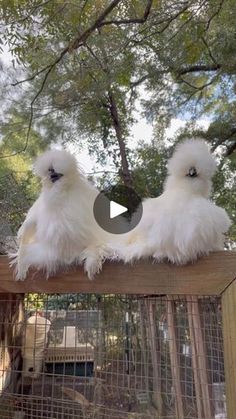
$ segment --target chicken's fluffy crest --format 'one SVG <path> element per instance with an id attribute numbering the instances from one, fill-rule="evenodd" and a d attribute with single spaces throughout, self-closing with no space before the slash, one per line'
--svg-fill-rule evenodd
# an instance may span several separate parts
<path id="1" fill-rule="evenodd" d="M 204 140 L 200 139 L 189 139 L 177 145 L 174 151 L 173 156 L 169 159 L 168 164 L 168 174 L 173 176 L 180 177 L 184 176 L 188 171 L 190 167 L 195 167 L 199 175 L 205 178 L 212 178 L 217 168 L 217 165 L 215 159 L 211 153 L 210 154 L 209 148 Z"/>
<path id="2" fill-rule="evenodd" d="M 33 167 L 33 170 L 36 175 L 43 179 L 47 176 L 49 167 L 54 168 L 55 171 L 64 175 L 68 175 L 68 174 L 77 172 L 78 167 L 76 158 L 67 151 L 63 150 L 52 149 L 39 156 L 36 161 Z"/>
<path id="3" fill-rule="evenodd" d="M 172 156 L 169 160 L 167 166 L 168 172 L 168 176 L 166 180 L 164 190 L 176 190 L 176 188 L 183 189 L 186 191 L 209 198 L 211 191 L 212 182 L 211 180 L 217 168 L 216 160 L 210 151 L 205 141 L 201 139 L 189 139 L 177 145 Z M 195 178 L 189 176 L 190 170 L 195 170 L 197 174 Z"/>

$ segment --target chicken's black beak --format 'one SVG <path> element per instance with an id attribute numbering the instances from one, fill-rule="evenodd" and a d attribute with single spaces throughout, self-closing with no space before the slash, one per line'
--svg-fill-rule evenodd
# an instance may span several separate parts
<path id="1" fill-rule="evenodd" d="M 50 178 L 52 182 L 53 183 L 54 183 L 60 179 L 63 175 L 64 174 L 58 173 L 52 168 L 50 168 L 48 169 Z"/>
<path id="2" fill-rule="evenodd" d="M 191 167 L 189 170 L 188 174 L 185 176 L 188 176 L 192 178 L 197 177 L 198 175 L 197 171 L 195 167 Z"/>

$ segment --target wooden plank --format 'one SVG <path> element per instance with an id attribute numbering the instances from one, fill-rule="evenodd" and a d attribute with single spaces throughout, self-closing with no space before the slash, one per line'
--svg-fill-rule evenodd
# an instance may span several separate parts
<path id="1" fill-rule="evenodd" d="M 236 280 L 224 291 L 222 298 L 222 306 L 223 326 L 224 348 L 225 377 L 226 385 L 226 394 L 227 416 L 228 419 L 235 419 L 236 411 L 236 406 L 235 402 L 236 394 Z"/>
<path id="2" fill-rule="evenodd" d="M 147 330 L 148 342 L 150 346 L 151 354 L 152 365 L 153 377 L 153 390 L 152 401 L 154 405 L 157 409 L 158 417 L 163 417 L 163 405 L 161 383 L 161 367 L 160 350 L 158 350 L 158 340 L 156 323 L 155 312 L 155 303 L 148 299 L 146 302 L 147 318 L 148 319 L 147 324 Z"/>
<path id="3" fill-rule="evenodd" d="M 169 295 L 168 297 L 167 304 L 167 316 L 168 332 L 170 353 L 170 357 L 172 377 L 172 381 L 175 393 L 175 397 L 176 417 L 180 419 L 184 418 L 184 408 L 183 404 L 181 384 L 180 367 L 180 362 L 178 354 L 179 354 L 176 331 L 175 310 L 175 304 Z"/>
<path id="4" fill-rule="evenodd" d="M 188 322 L 189 326 L 190 338 L 192 354 L 192 365 L 194 381 L 196 397 L 197 415 L 197 419 L 202 419 L 203 417 L 202 395 L 201 390 L 201 386 L 199 374 L 198 359 L 197 349 L 193 321 L 193 313 L 192 300 L 191 296 L 186 296 L 187 304 Z"/>
<path id="5" fill-rule="evenodd" d="M 211 401 L 211 397 L 210 390 L 211 384 L 210 384 L 208 375 L 207 358 L 204 341 L 200 314 L 199 303 L 197 297 L 190 297 L 192 301 L 192 319 L 194 331 L 196 347 L 198 367 L 198 371 L 200 379 L 201 392 L 202 396 L 202 400 L 204 415 L 203 417 L 206 419 L 213 417 L 213 411 Z"/>
<path id="6" fill-rule="evenodd" d="M 183 266 L 178 266 L 165 263 L 154 263 L 150 260 L 142 260 L 132 265 L 120 263 L 105 263 L 102 272 L 96 277 L 94 281 L 89 281 L 83 271 L 82 267 L 72 268 L 67 272 L 61 273 L 52 277 L 48 280 L 39 272 L 31 272 L 25 282 L 15 282 L 13 276 L 13 272 L 9 267 L 7 257 L 3 256 L 0 257 L 0 292 L 24 293 L 28 292 L 49 293 L 63 293 L 72 292 L 79 293 L 83 292 L 88 293 L 154 294 L 185 295 L 220 295 L 236 276 L 236 252 L 224 251 L 222 252 L 216 252 L 206 257 L 199 259 L 196 263 Z"/>

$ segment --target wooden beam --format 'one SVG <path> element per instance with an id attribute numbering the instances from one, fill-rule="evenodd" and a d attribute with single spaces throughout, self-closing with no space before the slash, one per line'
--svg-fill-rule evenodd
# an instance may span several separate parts
<path id="1" fill-rule="evenodd" d="M 102 271 L 93 281 L 89 281 L 83 271 L 82 267 L 71 268 L 68 272 L 62 272 L 46 280 L 43 274 L 39 272 L 34 272 L 30 273 L 25 281 L 21 282 L 14 281 L 13 272 L 9 267 L 7 257 L 3 256 L 0 257 L 0 292 L 23 293 L 31 292 L 44 293 L 82 293 L 106 293 L 137 294 L 202 295 L 220 295 L 234 279 L 236 276 L 236 252 L 224 251 L 213 253 L 206 257 L 199 259 L 196 263 L 183 266 L 178 266 L 167 263 L 154 263 L 150 260 L 142 260 L 132 265 L 120 263 L 105 263 Z"/>
<path id="2" fill-rule="evenodd" d="M 234 281 L 225 291 L 222 296 L 222 305 L 223 327 L 224 349 L 225 376 L 226 386 L 226 393 L 227 415 L 227 419 L 235 419 L 236 411 L 235 403 L 236 391 L 236 324 L 236 281 Z"/>
<path id="3" fill-rule="evenodd" d="M 194 381 L 196 398 L 197 415 L 197 419 L 202 419 L 203 417 L 202 395 L 201 390 L 201 386 L 198 368 L 198 357 L 197 350 L 193 320 L 193 313 L 192 300 L 191 296 L 187 296 L 186 298 L 187 302 L 187 306 L 188 320 L 190 337 L 192 356 L 192 365 Z"/>
<path id="4" fill-rule="evenodd" d="M 176 329 L 177 329 L 175 314 L 176 314 L 176 309 L 175 305 L 174 300 L 171 299 L 171 296 L 168 296 L 167 305 L 166 303 L 167 315 L 168 332 L 169 342 L 170 358 L 172 377 L 172 381 L 174 389 L 175 394 L 175 398 L 176 418 L 184 418 L 184 409 L 182 393 L 181 384 L 180 364 L 179 353 L 179 345 L 178 345 Z"/>
<path id="5" fill-rule="evenodd" d="M 213 418 L 213 411 L 211 401 L 212 398 L 210 393 L 210 389 L 212 384 L 209 379 L 208 374 L 207 357 L 203 334 L 203 327 L 200 314 L 199 301 L 196 297 L 192 296 L 188 298 L 190 298 L 192 302 L 192 320 L 195 339 L 197 358 L 198 368 L 198 372 L 200 380 L 201 391 L 202 397 L 201 399 L 203 407 L 204 419 Z"/>

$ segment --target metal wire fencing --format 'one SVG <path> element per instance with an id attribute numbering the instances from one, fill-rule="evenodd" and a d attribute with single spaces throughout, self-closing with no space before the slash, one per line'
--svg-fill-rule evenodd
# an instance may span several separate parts
<path id="1" fill-rule="evenodd" d="M 18 323 L 4 320 L 1 347 L 1 384 L 0 419 L 15 418 L 32 419 L 47 418 L 65 419 L 70 418 L 93 419 L 135 419 L 162 418 L 221 419 L 226 418 L 221 313 L 220 298 L 200 297 L 139 296 L 80 294 L 50 295 L 28 294 L 23 301 L 23 315 L 19 317 Z M 10 339 L 8 331 L 14 328 L 17 339 Z"/>

